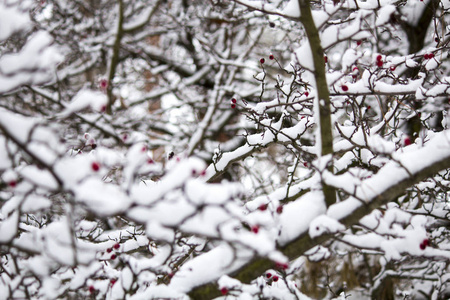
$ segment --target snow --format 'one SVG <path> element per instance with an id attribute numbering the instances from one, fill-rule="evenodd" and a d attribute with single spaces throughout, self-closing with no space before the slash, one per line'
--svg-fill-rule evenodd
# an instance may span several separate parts
<path id="1" fill-rule="evenodd" d="M 290 0 L 287 5 L 283 8 L 282 13 L 283 14 L 289 17 L 296 18 L 300 18 L 301 15 L 299 5 L 298 0 Z"/>
<path id="2" fill-rule="evenodd" d="M 65 118 L 69 116 L 74 113 L 81 111 L 87 108 L 90 108 L 95 111 L 100 112 L 106 108 L 107 102 L 107 95 L 99 91 L 88 90 L 82 89 L 77 94 L 61 113 L 61 117 Z"/>
<path id="3" fill-rule="evenodd" d="M 0 41 L 5 40 L 13 34 L 22 31 L 29 29 L 31 27 L 31 23 L 28 15 L 21 12 L 13 6 L 6 6 L 0 2 Z"/>

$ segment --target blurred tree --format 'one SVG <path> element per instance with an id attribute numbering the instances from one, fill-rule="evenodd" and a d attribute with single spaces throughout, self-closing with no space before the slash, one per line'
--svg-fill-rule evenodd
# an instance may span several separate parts
<path id="1" fill-rule="evenodd" d="M 223 0 L 199 1 L 195 0 L 1 1 L 0 7 L 0 299 L 80 298 L 105 299 L 211 299 L 222 295 L 242 299 L 344 299 L 448 299 L 450 292 L 448 272 L 450 156 L 449 106 L 449 1 L 389 1 Z"/>

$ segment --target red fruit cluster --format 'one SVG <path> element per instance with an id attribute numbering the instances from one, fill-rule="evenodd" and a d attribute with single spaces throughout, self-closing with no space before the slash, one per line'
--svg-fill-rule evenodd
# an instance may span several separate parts
<path id="1" fill-rule="evenodd" d="M 377 55 L 376 61 L 376 65 L 379 67 L 382 67 L 383 66 L 382 55 Z"/>
<path id="2" fill-rule="evenodd" d="M 423 250 L 425 250 L 428 245 L 429 247 L 429 241 L 428 239 L 424 239 L 420 245 L 420 249 Z"/>
<path id="3" fill-rule="evenodd" d="M 434 58 L 434 53 L 429 53 L 431 54 L 424 54 L 424 58 L 426 59 L 430 59 Z"/>

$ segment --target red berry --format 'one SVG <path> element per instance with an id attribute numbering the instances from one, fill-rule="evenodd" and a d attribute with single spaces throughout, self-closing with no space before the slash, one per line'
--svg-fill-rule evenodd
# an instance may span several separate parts
<path id="1" fill-rule="evenodd" d="M 390 68 L 391 71 L 395 71 L 396 67 L 395 65 L 391 65 Z"/>
<path id="2" fill-rule="evenodd" d="M 439 37 L 436 37 L 435 40 L 436 43 L 439 43 L 440 41 Z"/>
<path id="3" fill-rule="evenodd" d="M 120 248 L 120 244 L 118 243 L 117 243 L 112 247 L 115 249 L 119 249 Z"/>
<path id="4" fill-rule="evenodd" d="M 371 108 L 371 106 L 369 106 L 368 105 L 367 110 L 370 110 Z"/>
<path id="5" fill-rule="evenodd" d="M 273 55 L 269 55 L 269 59 L 272 60 L 274 60 L 274 56 Z"/>
<path id="6" fill-rule="evenodd" d="M 112 254 L 110 258 L 112 259 L 110 260 L 115 260 L 117 256 L 116 254 Z"/>
<path id="7" fill-rule="evenodd" d="M 222 287 L 220 291 L 222 295 L 227 295 L 228 293 L 228 289 L 225 287 L 223 287 L 223 289 Z"/>
<path id="8" fill-rule="evenodd" d="M 106 251 L 108 252 L 106 253 L 111 253 L 112 252 L 112 248 L 108 248 Z"/>
<path id="9" fill-rule="evenodd" d="M 232 103 L 236 103 L 238 101 L 234 98 L 232 98 L 231 101 Z"/>
<path id="10" fill-rule="evenodd" d="M 362 43 L 362 41 L 360 40 L 357 41 L 357 46 L 360 46 Z"/>
<path id="11" fill-rule="evenodd" d="M 276 211 L 279 215 L 280 214 L 283 212 L 283 205 L 282 207 L 281 205 L 277 207 Z"/>
<path id="12" fill-rule="evenodd" d="M 106 105 L 102 105 L 100 109 L 101 112 L 105 112 L 106 110 Z"/>
<path id="13" fill-rule="evenodd" d="M 236 108 L 236 104 L 232 103 L 231 106 L 232 109 L 235 109 Z"/>
<path id="14" fill-rule="evenodd" d="M 8 182 L 9 187 L 14 188 L 17 186 L 17 182 L 14 180 L 12 180 Z"/>
<path id="15" fill-rule="evenodd" d="M 309 92 L 307 91 L 303 94 L 307 97 L 309 96 Z"/>
<path id="16" fill-rule="evenodd" d="M 105 79 L 101 79 L 99 83 L 99 88 L 104 91 L 106 91 L 108 87 L 108 81 Z"/>
<path id="17" fill-rule="evenodd" d="M 383 65 L 383 61 L 379 60 L 376 62 L 376 64 L 378 67 L 382 67 Z"/>
<path id="18" fill-rule="evenodd" d="M 348 86 L 346 85 L 342 85 L 341 87 L 343 91 L 348 91 Z"/>
<path id="19" fill-rule="evenodd" d="M 281 263 L 277 262 L 276 265 L 277 268 L 284 270 L 288 269 L 288 264 L 286 263 Z"/>
<path id="20" fill-rule="evenodd" d="M 424 59 L 429 59 L 430 58 L 428 54 L 424 54 Z"/>
<path id="21" fill-rule="evenodd" d="M 117 281 L 118 280 L 114 278 L 110 280 L 110 281 L 112 287 Z"/>
<path id="22" fill-rule="evenodd" d="M 425 250 L 426 246 L 424 243 L 421 243 L 420 245 L 420 249 L 423 250 Z"/>
<path id="23" fill-rule="evenodd" d="M 263 58 L 261 58 L 260 61 L 261 64 L 264 64 L 265 63 L 265 59 Z"/>
<path id="24" fill-rule="evenodd" d="M 206 170 L 203 170 L 200 174 L 200 176 L 205 176 L 206 174 Z"/>
<path id="25" fill-rule="evenodd" d="M 406 146 L 411 145 L 411 141 L 410 137 L 405 137 L 404 141 L 404 145 Z"/>
<path id="26" fill-rule="evenodd" d="M 326 64 L 328 61 L 328 60 L 327 56 L 324 56 L 324 60 Z"/>
<path id="27" fill-rule="evenodd" d="M 376 59 L 377 61 L 381 61 L 382 59 L 382 55 L 377 55 Z"/>
<path id="28" fill-rule="evenodd" d="M 269 272 L 266 273 L 266 278 L 271 278 L 272 276 L 273 275 Z"/>
<path id="29" fill-rule="evenodd" d="M 276 275 L 273 276 L 273 281 L 276 282 L 278 281 L 279 277 Z"/>
<path id="30" fill-rule="evenodd" d="M 93 162 L 91 166 L 93 171 L 97 172 L 97 170 L 98 172 L 100 168 L 100 164 L 97 162 Z"/>
<path id="31" fill-rule="evenodd" d="M 90 293 L 94 293 L 95 291 L 95 287 L 91 285 L 91 287 L 90 285 L 88 289 Z"/>
<path id="32" fill-rule="evenodd" d="M 428 54 L 429 59 L 435 58 L 434 57 L 434 53 L 429 53 L 431 54 Z"/>
<path id="33" fill-rule="evenodd" d="M 257 208 L 261 211 L 265 211 L 267 208 L 267 204 L 262 204 Z"/>
<path id="34" fill-rule="evenodd" d="M 422 243 L 424 246 L 429 246 L 430 244 L 428 239 L 424 239 Z"/>
<path id="35" fill-rule="evenodd" d="M 152 164 L 155 162 L 150 158 L 148 158 L 147 161 L 148 164 Z"/>
<path id="36" fill-rule="evenodd" d="M 251 227 L 251 231 L 256 234 L 259 232 L 259 225 L 256 225 Z"/>

